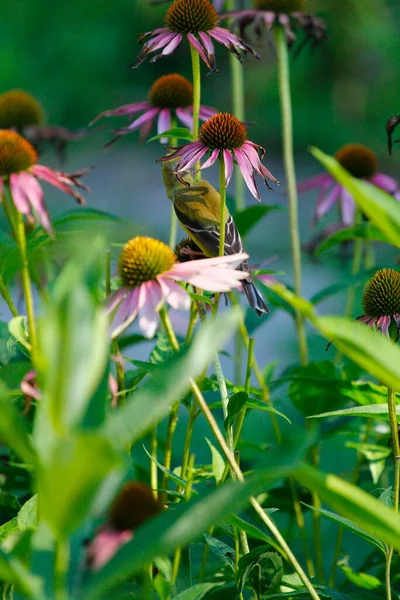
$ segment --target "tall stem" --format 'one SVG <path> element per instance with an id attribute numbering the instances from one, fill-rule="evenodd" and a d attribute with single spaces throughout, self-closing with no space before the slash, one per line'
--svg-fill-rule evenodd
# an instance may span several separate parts
<path id="1" fill-rule="evenodd" d="M 197 141 L 199 133 L 199 118 L 201 98 L 201 80 L 200 61 L 200 57 L 197 51 L 189 44 L 191 54 L 192 70 L 193 94 L 193 140 Z"/>
<path id="2" fill-rule="evenodd" d="M 157 458 L 158 441 L 157 432 L 157 426 L 154 426 L 151 431 L 151 441 L 150 452 L 151 456 L 154 460 L 151 461 L 150 468 L 150 478 L 151 488 L 153 492 L 154 497 L 157 501 L 158 497 L 158 470 L 156 462 Z"/>
<path id="3" fill-rule="evenodd" d="M 295 293 L 301 297 L 302 286 L 301 263 L 301 251 L 299 231 L 297 188 L 294 161 L 293 138 L 292 107 L 291 99 L 289 61 L 286 37 L 284 29 L 279 25 L 274 29 L 278 63 L 278 73 L 283 135 L 283 148 L 287 189 L 288 188 L 290 233 L 291 243 Z M 296 310 L 296 325 L 298 340 L 300 361 L 303 366 L 308 363 L 308 351 L 304 317 Z"/>
<path id="4" fill-rule="evenodd" d="M 219 160 L 219 182 L 220 204 L 220 216 L 219 231 L 220 235 L 219 244 L 219 257 L 224 256 L 225 252 L 225 232 L 226 210 L 226 191 L 225 168 L 224 161 L 222 155 Z"/>
<path id="5" fill-rule="evenodd" d="M 114 357 L 116 372 L 117 385 L 119 394 L 118 397 L 118 404 L 122 405 L 126 402 L 125 385 L 125 377 L 123 359 L 119 347 L 117 337 L 112 342 L 112 350 Z M 106 252 L 105 269 L 105 294 L 107 298 L 110 295 L 111 291 L 111 253 L 108 249 Z"/>
<path id="6" fill-rule="evenodd" d="M 171 210 L 170 228 L 169 239 L 169 248 L 174 249 L 176 244 L 177 230 L 178 221 L 175 212 L 174 206 L 172 203 Z M 170 147 L 174 148 L 178 146 L 177 138 L 169 138 Z M 177 124 L 176 116 L 173 114 L 171 118 L 171 128 L 175 128 Z"/>
<path id="7" fill-rule="evenodd" d="M 17 317 L 19 313 L 13 301 L 12 297 L 8 288 L 2 276 L 0 274 L 0 293 L 9 308 L 11 313 L 13 317 Z"/>
<path id="8" fill-rule="evenodd" d="M 400 449 L 396 401 L 394 389 L 388 388 L 388 407 L 390 426 L 394 465 L 393 508 L 396 513 L 399 509 L 400 477 Z M 386 596 L 387 600 L 391 600 L 392 596 L 391 591 L 391 566 L 393 554 L 393 546 L 391 546 L 388 551 L 386 559 L 385 581 L 386 587 Z"/>
<path id="9" fill-rule="evenodd" d="M 67 576 L 68 572 L 70 551 L 68 542 L 64 540 L 57 541 L 55 564 L 55 600 L 68 600 Z"/>

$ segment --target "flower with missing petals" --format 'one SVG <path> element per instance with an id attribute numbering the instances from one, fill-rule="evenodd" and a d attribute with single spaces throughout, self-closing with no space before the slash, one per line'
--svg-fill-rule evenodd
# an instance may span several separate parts
<path id="1" fill-rule="evenodd" d="M 70 175 L 36 163 L 37 159 L 37 153 L 31 144 L 19 134 L 11 130 L 0 130 L 0 195 L 5 186 L 9 186 L 14 204 L 17 210 L 28 218 L 30 222 L 35 223 L 37 219 L 46 231 L 50 233 L 52 228 L 48 213 L 43 200 L 43 192 L 38 180 L 42 180 L 58 188 L 64 192 L 72 196 L 81 204 L 85 203 L 84 197 L 74 188 L 88 189 L 80 182 L 79 178 L 86 173 L 87 169 Z"/>
<path id="2" fill-rule="evenodd" d="M 272 27 L 277 25 L 283 27 L 288 44 L 291 45 L 295 42 L 297 35 L 297 30 L 302 29 L 306 36 L 302 46 L 309 41 L 315 46 L 326 37 L 326 26 L 323 20 L 306 12 L 307 6 L 307 0 L 253 0 L 254 9 L 233 11 L 222 15 L 222 18 L 233 18 L 233 27 L 237 26 L 240 32 L 240 35 L 245 36 L 245 32 L 248 26 L 252 25 L 257 36 L 261 37 L 263 30 L 271 31 Z"/>
<path id="3" fill-rule="evenodd" d="M 115 109 L 104 111 L 92 121 L 91 125 L 102 117 L 125 116 L 131 117 L 140 112 L 144 113 L 134 120 L 128 127 L 119 129 L 114 132 L 119 136 L 124 135 L 133 131 L 139 129 L 142 138 L 147 137 L 154 122 L 157 118 L 157 133 L 160 134 L 170 129 L 174 117 L 191 130 L 193 129 L 193 86 L 187 79 L 176 73 L 162 76 L 155 81 L 149 92 L 148 101 L 134 103 L 121 106 Z M 200 106 L 199 118 L 204 121 L 217 112 L 214 108 Z M 162 138 L 161 142 L 165 144 L 169 138 Z"/>
<path id="4" fill-rule="evenodd" d="M 120 548 L 134 537 L 134 531 L 147 521 L 163 511 L 163 505 L 155 499 L 153 493 L 146 485 L 136 482 L 128 482 L 122 488 L 110 507 L 106 524 L 102 526 L 90 544 L 87 551 L 87 561 L 92 570 L 99 570 L 113 557 Z"/>
<path id="5" fill-rule="evenodd" d="M 375 185 L 400 200 L 400 190 L 398 182 L 390 176 L 378 171 L 378 163 L 375 153 L 364 145 L 356 144 L 347 144 L 335 153 L 335 158 L 353 177 L 365 180 Z M 351 226 L 354 222 L 356 205 L 352 195 L 329 174 L 325 173 L 306 180 L 298 185 L 298 192 L 307 192 L 315 189 L 319 190 L 315 214 L 316 222 L 326 215 L 335 203 L 339 204 L 341 220 L 344 226 Z"/>
<path id="6" fill-rule="evenodd" d="M 143 334 L 149 338 L 153 338 L 159 323 L 159 310 L 166 301 L 175 310 L 190 310 L 190 297 L 186 290 L 176 282 L 181 282 L 212 292 L 226 292 L 238 286 L 240 281 L 248 275 L 242 271 L 234 270 L 249 256 L 244 253 L 181 263 L 177 263 L 177 255 L 163 242 L 151 238 L 138 236 L 129 241 L 125 246 L 119 258 L 118 269 L 122 286 L 109 297 L 108 311 L 114 314 L 111 327 L 111 334 L 114 338 L 124 331 L 138 316 L 139 326 Z"/>
<path id="7" fill-rule="evenodd" d="M 207 66 L 212 70 L 216 70 L 215 63 L 215 52 L 214 45 L 215 41 L 223 45 L 237 58 L 241 61 L 242 53 L 250 52 L 258 58 L 258 54 L 237 36 L 226 29 L 219 27 L 219 16 L 215 8 L 209 0 L 174 0 L 165 15 L 165 26 L 143 34 L 140 38 L 141 42 L 145 40 L 143 47 L 135 63 L 130 66 L 135 69 L 146 59 L 148 55 L 159 51 L 162 51 L 151 59 L 151 63 L 159 58 L 173 53 L 185 37 Z"/>
<path id="8" fill-rule="evenodd" d="M 400 334 L 400 273 L 393 269 L 385 268 L 376 272 L 372 279 L 368 282 L 364 290 L 362 301 L 364 312 L 365 313 L 357 319 L 367 325 L 376 329 L 396 342 L 399 340 Z"/>
<path id="9" fill-rule="evenodd" d="M 254 197 L 260 202 L 261 198 L 255 180 L 255 173 L 260 176 L 269 189 L 271 189 L 268 180 L 279 183 L 268 169 L 261 162 L 265 154 L 264 148 L 248 140 L 247 130 L 244 124 L 235 117 L 227 113 L 220 113 L 213 116 L 204 123 L 200 129 L 198 141 L 192 142 L 182 146 L 170 154 L 159 160 L 168 161 L 178 159 L 176 163 L 176 173 L 181 173 L 190 169 L 204 157 L 207 153 L 211 153 L 210 157 L 202 164 L 201 169 L 209 168 L 220 158 L 224 161 L 226 185 L 229 184 L 233 171 L 234 160 L 237 164 L 248 188 Z"/>

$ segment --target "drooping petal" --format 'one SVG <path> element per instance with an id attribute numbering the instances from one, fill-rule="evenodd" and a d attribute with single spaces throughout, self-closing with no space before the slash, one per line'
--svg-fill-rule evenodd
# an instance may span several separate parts
<path id="1" fill-rule="evenodd" d="M 104 117 L 123 116 L 128 115 L 132 115 L 143 110 L 148 110 L 151 106 L 150 102 L 146 101 L 142 102 L 139 102 L 123 105 L 115 109 L 106 110 L 101 113 L 90 122 L 89 127 L 99 120 Z"/>
<path id="2" fill-rule="evenodd" d="M 220 151 L 218 148 L 213 150 L 209 158 L 202 164 L 201 169 L 205 169 L 210 167 L 215 163 L 219 156 L 220 152 Z"/>
<path id="3" fill-rule="evenodd" d="M 10 175 L 10 186 L 14 204 L 18 211 L 22 214 L 29 215 L 31 212 L 29 202 L 25 191 L 23 187 L 20 182 L 20 173 L 14 173 Z"/>
<path id="4" fill-rule="evenodd" d="M 130 530 L 118 531 L 106 526 L 100 531 L 88 546 L 87 555 L 88 563 L 93 570 L 99 570 L 116 554 L 120 547 L 125 544 L 133 538 L 133 534 Z"/>
<path id="5" fill-rule="evenodd" d="M 160 108 L 151 108 L 142 115 L 136 119 L 127 127 L 116 130 L 116 133 L 123 132 L 133 131 L 139 128 L 144 124 L 154 119 L 156 115 L 160 112 Z"/>
<path id="6" fill-rule="evenodd" d="M 182 156 L 182 158 L 179 162 L 179 166 L 177 170 L 179 172 L 188 170 L 193 167 L 196 163 L 200 161 L 203 156 L 208 152 L 208 148 L 202 145 L 202 147 L 197 150 L 193 153 L 189 159 Z"/>
<path id="7" fill-rule="evenodd" d="M 166 275 L 172 279 L 183 281 L 211 292 L 221 292 L 228 291 L 234 287 L 238 287 L 240 280 L 247 278 L 249 273 L 235 269 L 249 256 L 244 253 L 234 255 L 207 259 L 203 259 L 176 264 Z"/>
<path id="8" fill-rule="evenodd" d="M 317 175 L 307 179 L 297 185 L 297 189 L 299 193 L 310 191 L 323 185 L 327 182 L 332 183 L 334 180 L 332 176 L 328 174 L 324 173 L 323 174 Z"/>
<path id="9" fill-rule="evenodd" d="M 139 308 L 138 304 L 139 304 L 140 287 L 130 290 L 129 290 L 125 298 L 121 303 L 113 320 L 111 327 L 111 334 L 112 338 L 116 338 L 134 321 L 137 316 Z"/>
<path id="10" fill-rule="evenodd" d="M 175 111 L 178 119 L 191 131 L 193 130 L 193 115 L 188 111 L 182 108 L 177 108 Z"/>
<path id="11" fill-rule="evenodd" d="M 187 35 L 188 40 L 191 45 L 198 53 L 205 64 L 211 69 L 212 67 L 210 63 L 207 55 L 202 45 L 201 44 L 193 34 L 189 33 Z"/>
<path id="12" fill-rule="evenodd" d="M 342 220 L 345 225 L 353 225 L 354 221 L 356 206 L 353 198 L 351 194 L 344 188 L 342 188 L 340 201 L 341 205 L 341 210 Z"/>
<path id="13" fill-rule="evenodd" d="M 376 328 L 388 337 L 390 337 L 389 332 L 389 328 L 391 321 L 391 317 L 389 316 L 382 316 L 377 319 L 376 324 Z"/>
<path id="14" fill-rule="evenodd" d="M 226 186 L 228 186 L 232 176 L 233 172 L 233 159 L 231 151 L 230 151 L 226 149 L 223 152 L 224 161 L 225 169 L 225 174 Z"/>
<path id="15" fill-rule="evenodd" d="M 68 194 L 73 196 L 80 204 L 85 204 L 85 198 L 72 187 L 74 186 L 86 188 L 76 179 L 86 172 L 86 170 L 72 175 L 68 175 L 60 171 L 56 171 L 42 165 L 35 164 L 35 165 L 31 167 L 31 172 L 37 177 Z"/>
<path id="16" fill-rule="evenodd" d="M 107 299 L 107 306 L 106 310 L 107 314 L 111 314 L 114 310 L 120 303 L 127 293 L 127 288 L 120 288 L 109 295 Z"/>
<path id="17" fill-rule="evenodd" d="M 150 281 L 141 285 L 140 290 L 140 305 L 138 321 L 139 321 L 139 327 L 145 337 L 149 339 L 153 338 L 156 332 L 159 322 L 159 318 L 158 309 L 163 300 L 163 296 L 161 287 L 157 281 Z"/>
<path id="18" fill-rule="evenodd" d="M 179 285 L 165 276 L 159 276 L 157 279 L 162 289 L 163 294 L 166 300 L 171 307 L 176 310 L 184 310 L 186 311 L 190 309 L 190 303 L 191 305 L 190 297 L 186 291 Z"/>
<path id="19" fill-rule="evenodd" d="M 355 320 L 358 320 L 367 325 L 372 327 L 375 324 L 376 318 L 372 316 L 368 315 L 362 315 L 356 318 L 358 319 Z"/>
<path id="20" fill-rule="evenodd" d="M 316 220 L 321 219 L 330 209 L 337 200 L 339 198 L 342 188 L 339 184 L 336 184 L 330 192 L 323 196 L 319 198 L 316 207 Z"/>
<path id="21" fill-rule="evenodd" d="M 160 112 L 158 119 L 157 128 L 157 134 L 161 134 L 167 131 L 171 128 L 171 114 L 170 109 L 164 107 Z M 160 142 L 164 144 L 168 142 L 168 138 L 167 137 L 161 138 Z"/>
<path id="22" fill-rule="evenodd" d="M 19 180 L 21 187 L 23 187 L 25 194 L 34 210 L 43 228 L 50 234 L 52 233 L 53 229 L 51 224 L 49 215 L 43 200 L 43 191 L 38 181 L 34 176 L 27 172 L 21 172 L 19 175 Z"/>
<path id="23" fill-rule="evenodd" d="M 262 201 L 255 181 L 252 167 L 248 158 L 244 152 L 239 149 L 235 149 L 234 154 L 238 165 L 246 184 L 248 188 L 254 197 L 259 201 Z"/>
<path id="24" fill-rule="evenodd" d="M 161 55 L 166 56 L 172 54 L 175 50 L 180 44 L 182 40 L 182 34 L 176 34 L 170 42 L 166 45 L 161 54 Z M 153 62 L 159 57 L 155 57 L 150 61 Z"/>
<path id="25" fill-rule="evenodd" d="M 370 181 L 374 184 L 395 197 L 397 196 L 400 190 L 398 181 L 392 177 L 386 174 L 380 173 L 376 173 L 371 177 Z"/>
<path id="26" fill-rule="evenodd" d="M 200 110 L 199 113 L 200 119 L 205 121 L 209 119 L 212 116 L 218 113 L 219 112 L 215 109 L 211 107 L 204 106 L 200 106 Z"/>
<path id="27" fill-rule="evenodd" d="M 206 51 L 208 60 L 211 70 L 215 70 L 215 51 L 213 43 L 211 39 L 206 33 L 199 31 L 199 36 L 201 40 Z"/>

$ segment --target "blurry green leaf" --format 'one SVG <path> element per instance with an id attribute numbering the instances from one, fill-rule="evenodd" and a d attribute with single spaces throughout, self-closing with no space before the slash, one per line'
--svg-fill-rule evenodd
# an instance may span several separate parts
<path id="1" fill-rule="evenodd" d="M 245 392 L 237 392 L 232 395 L 228 398 L 227 416 L 224 423 L 225 429 L 228 430 L 231 426 L 235 418 L 240 412 L 245 405 L 248 400 L 248 394 Z"/>
<path id="2" fill-rule="evenodd" d="M 345 241 L 358 239 L 383 242 L 387 242 L 389 241 L 385 235 L 371 223 L 367 222 L 363 222 L 347 228 L 341 229 L 337 231 L 324 240 L 318 247 L 315 253 L 317 255 Z"/>
<path id="3" fill-rule="evenodd" d="M 270 405 L 265 403 L 265 401 L 258 400 L 257 398 L 249 398 L 246 404 L 246 408 L 250 409 L 259 410 L 271 413 L 279 416 L 284 419 L 291 425 L 291 420 L 283 413 L 274 408 Z"/>
<path id="4" fill-rule="evenodd" d="M 184 489 L 186 489 L 188 484 L 185 480 L 180 477 L 175 473 L 174 472 L 169 470 L 151 455 L 143 445 L 143 448 L 145 452 L 152 462 L 154 462 L 160 470 L 164 473 L 175 483 L 180 487 Z"/>
<path id="5" fill-rule="evenodd" d="M 203 536 L 207 544 L 214 555 L 221 559 L 223 563 L 224 563 L 233 570 L 235 570 L 235 553 L 234 549 L 220 540 L 210 535 L 206 534 Z"/>
<path id="6" fill-rule="evenodd" d="M 38 499 L 37 495 L 35 495 L 27 501 L 22 507 L 19 512 L 17 516 L 18 525 L 21 531 L 22 531 L 28 528 L 35 528 L 37 524 L 37 513 Z"/>
<path id="7" fill-rule="evenodd" d="M 225 470 L 225 462 L 219 451 L 213 445 L 206 437 L 205 439 L 211 451 L 212 459 L 212 469 L 217 485 L 222 480 L 223 474 Z"/>
<path id="8" fill-rule="evenodd" d="M 272 284 L 267 288 L 276 293 L 276 295 L 286 303 L 292 308 L 299 311 L 303 316 L 309 319 L 313 322 L 315 317 L 314 308 L 311 302 L 303 298 L 297 296 L 287 288 L 281 285 L 277 284 Z"/>
<path id="9" fill-rule="evenodd" d="M 310 505 L 302 503 L 303 504 L 313 511 L 323 515 L 329 519 L 341 525 L 353 533 L 358 536 L 377 547 L 384 553 L 386 552 L 386 548 L 384 544 L 378 539 L 360 527 L 355 523 L 351 520 L 343 517 L 337 514 L 330 511 L 324 509 L 320 509 Z"/>
<path id="10" fill-rule="evenodd" d="M 186 128 L 182 127 L 175 127 L 166 131 L 161 134 L 156 135 L 148 139 L 147 142 L 150 142 L 162 139 L 163 138 L 174 138 L 178 140 L 182 140 L 191 141 L 193 140 L 193 136 L 190 130 Z"/>
<path id="11" fill-rule="evenodd" d="M 40 505 L 41 517 L 50 527 L 55 535 L 59 537 L 66 537 L 71 534 L 88 515 L 95 498 L 96 493 L 109 475 L 114 474 L 121 465 L 121 459 L 115 452 L 107 440 L 95 433 L 78 433 L 69 439 L 59 440 L 47 451 L 47 455 L 42 458 L 42 463 L 38 478 L 38 487 L 41 501 Z"/>
<path id="12" fill-rule="evenodd" d="M 278 545 L 273 538 L 271 538 L 261 529 L 261 525 L 257 522 L 252 523 L 245 519 L 237 515 L 231 515 L 225 520 L 230 524 L 235 527 L 244 531 L 252 538 L 267 543 L 272 547 L 279 549 Z M 268 510 L 265 512 L 269 512 Z"/>
<path id="13" fill-rule="evenodd" d="M 18 590 L 24 594 L 24 597 L 36 600 L 45 600 L 45 596 L 43 592 L 43 581 L 29 572 L 21 561 L 11 555 L 8 555 L 0 549 L 0 580 L 10 583 L 15 584 Z"/>
<path id="14" fill-rule="evenodd" d="M 27 349 L 30 350 L 30 344 L 28 341 L 29 336 L 27 330 L 27 318 L 24 316 L 18 316 L 11 319 L 8 325 L 9 332 L 12 337 L 20 344 Z"/>
<path id="15" fill-rule="evenodd" d="M 350 192 L 358 206 L 374 225 L 384 233 L 388 241 L 396 247 L 400 247 L 400 204 L 396 199 L 375 185 L 351 176 L 334 158 L 325 154 L 316 148 L 312 148 L 311 152 L 315 158 L 321 162 L 325 167 L 337 180 L 342 185 Z"/>
<path id="16" fill-rule="evenodd" d="M 168 413 L 171 406 L 179 400 L 186 393 L 190 386 L 191 378 L 196 379 L 202 372 L 216 352 L 233 333 L 238 323 L 239 315 L 234 310 L 218 317 L 218 328 L 216 328 L 214 320 L 209 320 L 201 326 L 189 348 L 184 349 L 164 363 L 156 366 L 151 378 L 143 387 L 132 394 L 125 405 L 110 415 L 106 428 L 106 433 L 111 443 L 120 448 L 125 448 L 129 443 L 133 443 L 142 437 L 151 427 L 162 419 Z"/>
<path id="17" fill-rule="evenodd" d="M 241 236 L 244 237 L 254 228 L 265 215 L 272 211 L 281 209 L 280 205 L 273 205 L 257 204 L 259 205 L 254 205 L 234 213 L 233 218 Z"/>
<path id="18" fill-rule="evenodd" d="M 372 444 L 367 444 L 351 442 L 346 442 L 346 447 L 354 448 L 368 460 L 368 465 L 374 484 L 377 484 L 384 470 L 386 462 L 386 458 L 391 454 L 390 448 Z"/>
<path id="19" fill-rule="evenodd" d="M 271 592 L 277 591 L 281 582 L 283 574 L 283 564 L 281 556 L 275 552 L 271 551 L 268 546 L 262 546 L 253 550 L 241 557 L 238 567 L 238 586 L 241 593 L 245 585 L 251 587 L 259 600 Z"/>
<path id="20" fill-rule="evenodd" d="M 332 362 L 328 361 L 320 361 L 304 366 L 295 367 L 291 371 L 292 378 L 289 387 L 288 394 L 294 406 L 306 417 L 323 411 L 329 408 L 333 409 L 338 408 L 346 402 L 347 398 L 340 393 L 340 382 L 337 381 L 336 368 Z"/>
<path id="21" fill-rule="evenodd" d="M 369 590 L 374 590 L 384 585 L 378 578 L 373 575 L 366 573 L 361 572 L 357 572 L 347 566 L 339 565 L 341 570 L 349 581 L 358 587 Z"/>
<path id="22" fill-rule="evenodd" d="M 292 474 L 301 484 L 318 493 L 321 499 L 343 516 L 355 522 L 372 537 L 388 545 L 393 545 L 398 551 L 400 547 L 400 516 L 373 497 L 354 485 L 334 475 L 322 473 L 304 463 L 294 469 Z"/>
<path id="23" fill-rule="evenodd" d="M 364 406 L 360 406 L 328 412 L 317 415 L 312 415 L 307 418 L 323 418 L 330 417 L 349 416 L 369 418 L 378 418 L 382 419 L 387 420 L 389 419 L 388 412 L 388 404 L 374 404 L 376 405 Z M 396 408 L 397 414 L 400 414 L 400 404 Z"/>
<path id="24" fill-rule="evenodd" d="M 0 381 L 0 439 L 4 442 L 19 456 L 28 464 L 34 464 L 36 461 L 36 454 L 34 449 L 23 418 L 16 410 L 8 396 L 8 390 Z"/>
<path id="25" fill-rule="evenodd" d="M 20 531 L 19 529 L 17 516 L 8 521 L 0 526 L 0 544 L 10 536 Z"/>
<path id="26" fill-rule="evenodd" d="M 391 485 L 389 488 L 385 489 L 379 497 L 379 501 L 383 503 L 387 506 L 391 508 L 393 508 L 394 504 L 394 498 L 393 489 Z"/>
<path id="27" fill-rule="evenodd" d="M 174 597 L 174 600 L 202 600 L 209 591 L 214 589 L 220 587 L 220 584 L 212 583 L 201 583 L 193 586 Z"/>
<path id="28" fill-rule="evenodd" d="M 84 221 L 109 221 L 119 223 L 119 224 L 125 222 L 125 220 L 113 214 L 91 207 L 86 206 L 78 208 L 70 209 L 52 219 L 53 226 L 56 231 L 62 225 Z"/>

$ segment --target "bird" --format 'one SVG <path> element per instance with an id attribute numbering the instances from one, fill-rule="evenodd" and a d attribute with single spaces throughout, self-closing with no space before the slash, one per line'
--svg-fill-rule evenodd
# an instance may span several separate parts
<path id="1" fill-rule="evenodd" d="M 215 257 L 219 255 L 220 232 L 220 193 L 206 180 L 195 181 L 189 171 L 176 174 L 174 161 L 165 161 L 162 165 L 162 174 L 167 196 L 173 203 L 175 213 L 182 227 L 187 234 L 195 243 L 206 257 Z M 270 312 L 260 293 L 253 283 L 248 261 L 244 260 L 237 268 L 248 273 L 248 277 L 242 281 L 243 289 L 251 309 L 260 317 Z M 225 230 L 224 255 L 230 255 L 245 252 L 241 237 L 233 219 L 227 208 L 225 208 Z"/>

